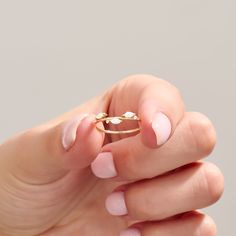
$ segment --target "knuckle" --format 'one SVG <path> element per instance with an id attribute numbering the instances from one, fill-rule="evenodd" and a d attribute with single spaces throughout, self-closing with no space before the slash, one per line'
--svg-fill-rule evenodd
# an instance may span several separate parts
<path id="1" fill-rule="evenodd" d="M 168 81 L 164 79 L 163 79 L 151 74 L 135 74 L 124 78 L 122 81 L 124 83 L 131 83 L 135 81 L 136 83 L 137 81 L 144 82 L 144 80 L 146 84 L 151 83 L 148 85 L 152 86 L 154 84 L 152 83 L 157 83 L 169 89 L 169 90 L 172 94 L 174 98 L 177 98 L 182 99 L 182 95 L 179 89 L 174 85 Z"/>
<path id="2" fill-rule="evenodd" d="M 132 146 L 131 145 L 129 149 L 125 149 L 125 152 L 120 151 L 118 151 L 123 153 L 119 153 L 115 159 L 116 164 L 119 176 L 126 179 L 127 180 L 133 180 L 137 178 L 138 178 L 139 173 L 137 165 L 137 162 L 134 154 L 133 154 L 134 152 L 132 148 Z"/>
<path id="3" fill-rule="evenodd" d="M 202 221 L 201 224 L 200 229 L 199 227 L 199 231 L 197 235 L 198 236 L 216 236 L 217 234 L 217 230 L 216 225 L 212 218 L 208 216 L 205 216 Z"/>
<path id="4" fill-rule="evenodd" d="M 192 139 L 193 142 L 195 147 L 198 152 L 201 152 L 203 156 L 206 156 L 210 154 L 213 150 L 215 146 L 216 142 L 216 134 L 215 129 L 213 125 L 209 119 L 204 115 L 200 113 L 195 112 L 190 115 L 189 124 L 189 129 L 191 133 Z"/>
<path id="5" fill-rule="evenodd" d="M 183 100 L 181 91 L 173 84 L 168 81 L 163 79 L 158 79 L 160 80 L 160 84 L 161 83 L 167 87 L 171 93 L 172 95 L 173 100 L 181 101 Z"/>
<path id="6" fill-rule="evenodd" d="M 121 82 L 124 85 L 129 85 L 131 83 L 136 82 L 147 83 L 151 82 L 150 83 L 157 80 L 162 80 L 157 77 L 153 75 L 149 74 L 134 74 L 130 75 L 122 79 Z"/>
<path id="7" fill-rule="evenodd" d="M 182 104 L 182 106 L 184 106 L 183 104 L 183 100 L 181 91 L 173 84 L 166 80 L 162 79 L 159 79 L 158 77 L 159 82 L 161 85 L 169 90 L 169 94 L 172 96 L 169 96 L 169 99 L 173 101 L 177 101 L 179 103 L 177 104 Z"/>
<path id="8" fill-rule="evenodd" d="M 126 190 L 126 202 L 128 210 L 128 213 L 131 219 L 136 220 L 140 220 L 147 219 L 149 216 L 149 206 L 147 206 L 147 204 L 146 199 L 142 198 L 141 198 L 139 189 L 135 186 L 133 186 Z M 142 194 L 143 197 L 145 194 L 145 188 Z M 134 200 L 135 198 L 135 202 Z"/>
<path id="9" fill-rule="evenodd" d="M 144 213 L 146 216 L 146 211 L 144 212 L 142 212 L 142 205 L 144 205 L 139 203 L 142 203 L 138 193 L 138 189 L 134 186 L 131 186 L 133 187 L 129 187 L 125 192 L 126 204 L 128 210 L 128 214 L 130 218 L 134 220 L 141 219 L 141 217 Z M 134 198 L 135 195 L 135 201 L 133 200 Z"/>
<path id="10" fill-rule="evenodd" d="M 130 215 L 130 217 L 134 220 L 151 220 L 150 213 L 148 209 L 149 209 L 146 204 L 140 204 L 135 207 L 133 207 L 129 215 Z M 147 207 L 144 207 L 145 206 Z"/>
<path id="11" fill-rule="evenodd" d="M 182 100 L 182 94 L 180 90 L 174 85 L 167 81 L 163 80 L 163 82 L 165 82 L 168 87 L 169 87 L 172 92 L 174 96 L 174 98 L 179 98 L 177 99 Z"/>
<path id="12" fill-rule="evenodd" d="M 162 207 L 157 208 L 156 198 L 153 198 L 151 193 L 148 188 L 139 184 L 138 185 L 134 185 L 126 190 L 126 200 L 128 211 L 129 217 L 133 220 L 139 220 L 143 221 L 143 220 L 147 221 L 156 220 L 161 220 L 165 218 L 166 217 L 166 213 L 164 209 L 162 209 Z"/>
<path id="13" fill-rule="evenodd" d="M 219 199 L 223 193 L 224 189 L 224 178 L 222 173 L 217 166 L 211 163 L 206 163 L 202 166 L 204 166 L 203 170 L 203 174 L 205 179 L 206 186 L 206 190 L 208 197 L 210 205 L 219 200 Z"/>
<path id="14" fill-rule="evenodd" d="M 180 120 L 180 117 L 182 117 L 184 113 L 185 109 L 185 107 L 182 96 L 180 91 L 177 87 L 166 80 L 157 77 L 153 75 L 147 74 L 137 74 L 125 78 L 122 82 L 122 85 L 123 89 L 126 88 L 130 88 L 132 84 L 136 83 L 140 85 L 144 85 L 142 91 L 140 90 L 143 99 L 150 97 L 150 91 L 152 91 L 155 95 L 155 92 L 158 92 L 160 100 L 159 98 L 159 107 L 160 109 L 165 111 L 170 117 L 172 117 L 174 113 L 175 120 Z M 168 109 L 166 109 L 166 105 L 162 107 L 162 103 L 164 104 L 168 104 Z"/>
<path id="15" fill-rule="evenodd" d="M 163 96 L 162 96 L 166 103 L 169 107 L 169 110 L 166 111 L 170 118 L 171 117 L 175 117 L 176 120 L 180 120 L 183 116 L 185 111 L 185 106 L 182 95 L 181 91 L 174 85 L 169 82 L 165 80 L 160 79 L 160 86 L 161 84 L 162 85 L 163 91 Z"/>

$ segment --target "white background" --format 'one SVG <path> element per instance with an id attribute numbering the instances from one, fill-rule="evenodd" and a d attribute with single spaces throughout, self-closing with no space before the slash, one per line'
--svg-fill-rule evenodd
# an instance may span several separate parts
<path id="1" fill-rule="evenodd" d="M 235 222 L 235 213 L 236 209 L 235 198 L 236 159 L 234 146 L 236 141 L 235 127 L 236 117 L 235 107 L 236 97 L 235 93 L 236 87 L 236 36 L 235 32 L 236 14 L 236 5 L 234 0 L 201 0 L 193 1 L 187 0 L 171 1 L 147 0 L 143 1 L 133 0 L 120 1 L 104 0 L 96 1 L 86 0 L 82 1 L 62 0 L 20 0 L 0 0 L 0 143 L 17 132 L 46 121 L 78 105 L 99 93 L 123 77 L 135 73 L 150 73 L 166 79 L 173 83 L 182 91 L 188 110 L 200 111 L 209 116 L 216 126 L 218 133 L 218 144 L 215 151 L 209 159 L 220 167 L 224 173 L 226 186 L 225 193 L 221 201 L 206 211 L 217 221 L 220 236 L 236 235 Z"/>

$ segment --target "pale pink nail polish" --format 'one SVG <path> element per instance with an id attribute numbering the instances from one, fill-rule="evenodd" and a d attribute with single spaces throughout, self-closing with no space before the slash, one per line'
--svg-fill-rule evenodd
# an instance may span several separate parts
<path id="1" fill-rule="evenodd" d="M 158 146 L 164 144 L 168 139 L 171 133 L 171 123 L 168 117 L 164 114 L 160 112 L 156 113 L 155 113 L 152 120 L 152 127 L 156 135 L 157 144 Z"/>
<path id="2" fill-rule="evenodd" d="M 67 122 L 64 127 L 62 133 L 62 144 L 65 150 L 67 150 L 72 146 L 75 141 L 76 137 L 76 132 L 79 125 L 82 119 L 89 115 L 87 114 L 80 114 Z"/>
<path id="3" fill-rule="evenodd" d="M 113 177 L 117 175 L 117 171 L 116 171 L 114 163 L 113 156 L 111 152 L 103 152 L 99 154 L 98 155 L 95 160 L 91 163 L 91 168 L 94 175 L 100 178 L 109 178 Z"/>
<path id="4" fill-rule="evenodd" d="M 120 236 L 141 236 L 141 232 L 136 228 L 131 228 L 121 231 Z"/>
<path id="5" fill-rule="evenodd" d="M 105 205 L 108 212 L 112 215 L 117 216 L 126 215 L 128 213 L 126 205 L 124 196 L 124 192 L 114 192 L 108 196 L 105 202 Z"/>

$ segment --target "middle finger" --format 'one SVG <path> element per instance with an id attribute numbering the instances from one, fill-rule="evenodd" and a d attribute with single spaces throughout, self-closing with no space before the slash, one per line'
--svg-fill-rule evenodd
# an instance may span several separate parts
<path id="1" fill-rule="evenodd" d="M 162 146 L 155 149 L 147 147 L 142 141 L 140 134 L 130 137 L 108 144 L 103 147 L 101 152 L 92 164 L 91 167 L 93 172 L 97 177 L 104 178 L 113 178 L 113 180 L 132 181 L 147 178 L 151 178 L 170 171 L 182 166 L 196 161 L 208 155 L 212 150 L 215 144 L 216 136 L 214 128 L 208 118 L 201 114 L 192 112 L 193 113 L 186 113 L 170 139 Z"/>

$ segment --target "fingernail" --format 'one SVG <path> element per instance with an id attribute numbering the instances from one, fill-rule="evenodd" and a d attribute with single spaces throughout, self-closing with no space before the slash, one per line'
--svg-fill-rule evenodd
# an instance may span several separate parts
<path id="1" fill-rule="evenodd" d="M 152 122 L 152 127 L 156 135 L 156 141 L 158 146 L 164 144 L 168 139 L 171 133 L 171 123 L 168 117 L 164 114 L 160 112 L 154 114 Z"/>
<path id="2" fill-rule="evenodd" d="M 111 152 L 103 152 L 99 154 L 98 155 L 95 160 L 91 163 L 91 168 L 94 175 L 100 178 L 109 178 L 113 177 L 117 175 L 117 171 L 116 171 L 114 163 L 113 156 Z"/>
<path id="3" fill-rule="evenodd" d="M 141 236 L 141 232 L 136 228 L 131 228 L 121 231 L 120 236 Z"/>
<path id="4" fill-rule="evenodd" d="M 76 132 L 79 125 L 82 119 L 88 116 L 88 114 L 81 114 L 68 121 L 68 123 L 66 123 L 63 129 L 62 136 L 62 144 L 65 150 L 67 150 L 74 144 L 76 137 Z"/>
<path id="5" fill-rule="evenodd" d="M 114 192 L 108 196 L 105 203 L 106 208 L 108 212 L 112 215 L 117 216 L 126 215 L 128 213 L 126 205 L 124 196 L 124 192 Z"/>

